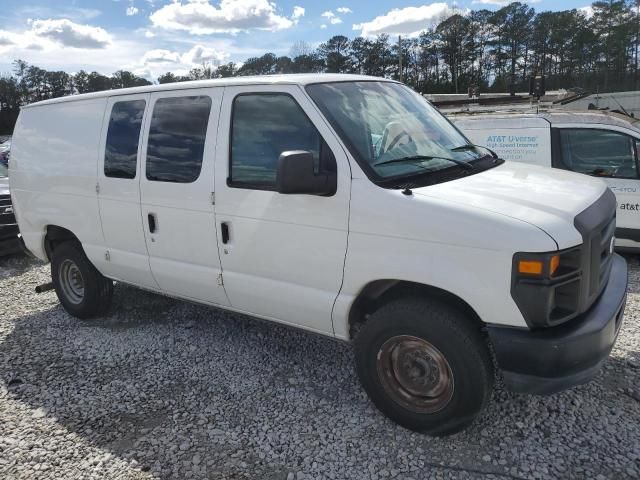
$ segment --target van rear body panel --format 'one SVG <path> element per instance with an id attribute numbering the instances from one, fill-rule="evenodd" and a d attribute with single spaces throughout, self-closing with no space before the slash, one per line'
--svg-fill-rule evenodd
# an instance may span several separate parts
<path id="1" fill-rule="evenodd" d="M 96 174 L 99 145 L 106 99 L 98 98 L 90 100 L 73 102 L 36 108 L 22 109 L 15 128 L 10 170 L 10 185 L 21 230 L 27 249 L 45 261 L 44 238 L 48 225 L 55 225 L 71 231 L 80 239 L 87 254 L 92 261 L 100 262 L 99 246 L 103 243 L 102 231 L 96 193 Z"/>
<path id="2" fill-rule="evenodd" d="M 542 118 L 530 117 L 519 118 L 515 121 L 509 118 L 494 118 L 486 119 L 482 117 L 472 117 L 472 118 L 456 120 L 455 123 L 473 143 L 487 147 L 499 154 L 504 160 L 526 163 L 541 166 L 550 166 L 551 152 L 551 132 L 549 122 Z"/>

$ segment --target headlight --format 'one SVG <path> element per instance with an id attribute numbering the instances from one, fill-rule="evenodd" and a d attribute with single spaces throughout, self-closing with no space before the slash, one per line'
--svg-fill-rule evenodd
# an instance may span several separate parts
<path id="1" fill-rule="evenodd" d="M 579 312 L 580 285 L 581 279 L 580 258 L 581 252 L 579 246 L 568 250 L 544 253 L 529 253 L 519 252 L 514 255 L 513 260 L 511 293 L 526 322 L 530 328 L 545 327 L 561 324 L 576 316 Z"/>

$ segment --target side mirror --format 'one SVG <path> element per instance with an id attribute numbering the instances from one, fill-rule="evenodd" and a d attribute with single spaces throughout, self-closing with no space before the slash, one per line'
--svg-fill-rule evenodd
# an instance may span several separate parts
<path id="1" fill-rule="evenodd" d="M 276 179 L 276 192 L 283 194 L 299 194 L 318 195 L 322 196 L 335 194 L 337 187 L 337 177 L 335 172 L 326 172 L 314 173 L 314 164 L 313 153 L 306 151 L 286 151 L 281 154 L 278 160 Z"/>

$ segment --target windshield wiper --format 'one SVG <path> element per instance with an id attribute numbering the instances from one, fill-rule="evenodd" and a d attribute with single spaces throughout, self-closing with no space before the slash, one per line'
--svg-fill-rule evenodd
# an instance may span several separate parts
<path id="1" fill-rule="evenodd" d="M 471 150 L 476 148 L 476 145 L 470 144 L 465 144 L 449 149 L 452 151 L 458 151 Z"/>
<path id="2" fill-rule="evenodd" d="M 498 155 L 492 150 L 486 147 L 473 144 L 465 144 L 449 149 L 454 152 L 459 151 L 474 150 L 478 148 L 480 148 L 489 152 L 491 156 L 495 159 L 498 159 Z"/>
<path id="3" fill-rule="evenodd" d="M 428 160 L 439 159 L 451 162 L 469 171 L 474 169 L 473 165 L 463 161 L 447 157 L 434 156 L 418 155 L 408 156 L 389 160 L 373 164 L 373 166 L 378 166 L 391 164 L 398 163 L 407 163 L 415 161 L 424 160 Z"/>

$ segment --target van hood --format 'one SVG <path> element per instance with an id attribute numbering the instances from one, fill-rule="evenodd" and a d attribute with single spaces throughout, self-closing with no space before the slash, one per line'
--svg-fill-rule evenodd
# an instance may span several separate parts
<path id="1" fill-rule="evenodd" d="M 605 183 L 599 179 L 567 171 L 512 162 L 506 162 L 499 166 L 480 173 L 445 183 L 413 189 L 414 194 L 479 208 L 523 221 L 535 226 L 546 232 L 556 243 L 559 249 L 568 248 L 582 243 L 582 237 L 573 224 L 575 217 L 599 199 L 607 188 Z"/>

